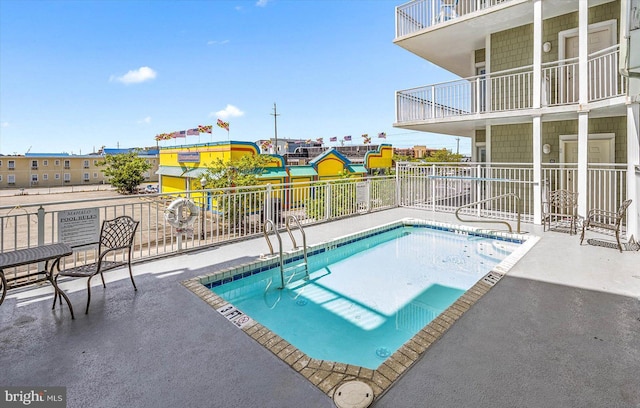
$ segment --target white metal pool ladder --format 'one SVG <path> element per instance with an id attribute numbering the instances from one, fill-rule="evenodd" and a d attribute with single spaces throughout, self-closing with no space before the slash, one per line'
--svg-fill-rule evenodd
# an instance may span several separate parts
<path id="1" fill-rule="evenodd" d="M 271 255 L 274 255 L 273 246 L 269 237 L 269 226 L 270 226 L 277 238 L 279 247 L 279 252 L 281 283 L 280 289 L 283 289 L 295 275 L 295 271 L 291 276 L 288 281 L 285 282 L 284 272 L 285 272 L 283 256 L 282 241 L 281 237 L 272 219 L 266 219 L 263 233 L 268 244 Z M 303 250 L 304 262 L 286 269 L 291 270 L 304 266 L 305 270 L 305 279 L 309 278 L 307 255 L 306 236 L 302 227 L 297 218 L 293 215 L 289 215 L 286 220 L 285 227 L 292 241 L 293 249 L 297 249 L 298 247 L 290 226 L 290 220 L 293 220 L 301 233 L 303 242 Z"/>

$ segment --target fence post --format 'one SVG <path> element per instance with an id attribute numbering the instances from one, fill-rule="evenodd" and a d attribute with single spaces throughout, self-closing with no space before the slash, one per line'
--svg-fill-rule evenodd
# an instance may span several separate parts
<path id="1" fill-rule="evenodd" d="M 265 217 L 263 221 L 270 220 L 272 219 L 272 213 L 271 215 L 272 209 L 272 186 L 269 182 L 266 187 L 265 194 L 265 201 L 264 199 L 265 204 L 264 215 Z"/>
<path id="2" fill-rule="evenodd" d="M 478 164 L 476 174 L 477 172 L 476 189 L 477 202 L 478 201 L 476 212 L 477 210 L 477 217 L 481 217 L 481 206 L 480 201 L 484 199 L 484 197 L 482 197 L 482 186 L 483 180 L 482 182 L 483 175 L 482 166 Z"/>
<path id="3" fill-rule="evenodd" d="M 40 206 L 37 211 L 37 240 L 38 246 L 44 245 L 45 241 L 45 212 L 44 207 Z M 45 271 L 45 262 L 40 262 L 38 265 L 38 271 Z"/>
<path id="4" fill-rule="evenodd" d="M 436 184 L 435 180 L 436 172 L 436 166 L 434 163 L 431 167 L 431 177 L 430 181 L 431 185 L 431 197 L 432 211 L 435 211 L 436 205 L 435 206 L 436 198 Z"/>
<path id="5" fill-rule="evenodd" d="M 325 216 L 325 220 L 329 220 L 331 217 L 330 218 L 331 210 L 331 185 L 330 183 L 326 183 L 325 188 L 325 212 L 326 210 Z"/>
<path id="6" fill-rule="evenodd" d="M 372 206 L 372 201 L 371 196 L 372 196 L 371 192 L 372 184 L 370 179 L 368 179 L 364 182 L 366 182 L 366 203 L 367 207 L 366 212 L 371 212 Z"/>
<path id="7" fill-rule="evenodd" d="M 396 203 L 395 201 L 395 206 L 399 206 L 402 204 L 401 195 L 401 186 L 400 171 L 400 167 L 398 162 L 396 162 L 395 186 L 396 192 L 395 197 Z"/>

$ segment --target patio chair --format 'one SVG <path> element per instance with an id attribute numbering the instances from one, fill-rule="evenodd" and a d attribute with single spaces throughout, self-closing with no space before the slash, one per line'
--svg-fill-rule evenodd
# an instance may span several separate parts
<path id="1" fill-rule="evenodd" d="M 103 221 L 99 239 L 99 242 L 91 244 L 98 244 L 98 258 L 96 262 L 68 269 L 60 270 L 55 278 L 56 282 L 60 276 L 73 277 L 87 277 L 87 288 L 88 292 L 87 299 L 87 304 L 85 313 L 88 314 L 91 296 L 91 280 L 95 275 L 100 274 L 104 288 L 106 288 L 103 272 L 126 265 L 129 270 L 129 274 L 135 291 L 138 291 L 132 274 L 131 261 L 131 255 L 136 229 L 140 223 L 127 216 L 121 216 L 114 219 Z M 56 297 L 54 297 L 54 308 L 56 303 Z"/>
<path id="2" fill-rule="evenodd" d="M 563 189 L 558 190 L 552 190 L 547 192 L 546 200 L 543 204 L 543 231 L 551 230 L 552 221 L 558 225 L 569 222 L 569 234 L 577 234 L 576 224 L 577 214 L 577 201 L 578 193 Z"/>
<path id="3" fill-rule="evenodd" d="M 619 250 L 622 252 L 623 248 L 620 239 L 620 231 L 622 222 L 625 216 L 626 211 L 633 200 L 629 199 L 623 201 L 616 212 L 594 209 L 589 210 L 588 216 L 584 221 L 582 229 L 580 244 L 583 242 L 586 230 L 590 230 L 601 233 L 614 232 Z"/>

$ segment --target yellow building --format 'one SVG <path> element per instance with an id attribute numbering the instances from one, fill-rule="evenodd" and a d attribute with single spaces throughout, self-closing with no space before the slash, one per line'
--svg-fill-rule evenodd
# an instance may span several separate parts
<path id="1" fill-rule="evenodd" d="M 220 159 L 225 162 L 238 160 L 245 155 L 256 155 L 261 153 L 256 143 L 237 141 L 221 142 L 163 147 L 159 151 L 159 168 L 157 173 L 160 177 L 160 187 L 162 192 L 169 193 L 201 190 L 202 186 L 201 180 L 207 171 L 208 166 L 216 160 Z M 368 152 L 365 156 L 364 164 L 354 164 L 345 156 L 335 149 L 327 150 L 315 158 L 306 166 L 285 166 L 283 157 L 278 155 L 269 155 L 272 159 L 267 168 L 260 177 L 261 182 L 272 184 L 307 182 L 340 178 L 344 172 L 360 177 L 364 177 L 368 173 L 368 169 L 391 168 L 393 151 L 391 145 L 383 144 L 378 150 Z"/>

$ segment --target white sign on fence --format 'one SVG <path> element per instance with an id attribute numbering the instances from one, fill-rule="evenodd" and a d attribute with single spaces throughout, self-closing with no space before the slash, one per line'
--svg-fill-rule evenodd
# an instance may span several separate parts
<path id="1" fill-rule="evenodd" d="M 366 182 L 357 182 L 356 185 L 356 202 L 359 203 L 363 203 L 367 201 L 367 199 L 366 195 L 367 191 L 366 186 L 367 188 Z"/>
<path id="2" fill-rule="evenodd" d="M 73 247 L 91 244 L 98 241 L 100 232 L 99 213 L 99 208 L 89 208 L 85 209 L 79 209 L 58 211 L 58 242 L 64 242 Z"/>

